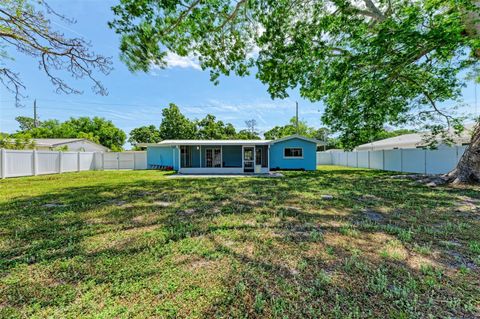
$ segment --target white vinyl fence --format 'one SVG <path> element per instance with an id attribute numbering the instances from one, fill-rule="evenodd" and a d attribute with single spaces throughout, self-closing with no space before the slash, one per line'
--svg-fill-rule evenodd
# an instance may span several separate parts
<path id="1" fill-rule="evenodd" d="M 368 151 L 338 152 L 317 152 L 317 165 L 334 165 L 363 168 L 368 168 L 391 171 L 428 174 L 440 174 L 447 173 L 453 169 L 459 161 L 467 146 L 456 146 L 454 147 L 444 147 L 436 150 L 416 149 L 400 149 L 390 150 Z"/>
<path id="2" fill-rule="evenodd" d="M 23 176 L 32 176 L 46 174 L 57 174 L 65 172 L 75 172 L 91 170 L 146 169 L 147 167 L 146 152 L 110 152 L 106 153 L 96 152 L 68 152 L 48 151 L 26 150 L 14 150 L 0 149 L 0 178 L 16 177 Z"/>

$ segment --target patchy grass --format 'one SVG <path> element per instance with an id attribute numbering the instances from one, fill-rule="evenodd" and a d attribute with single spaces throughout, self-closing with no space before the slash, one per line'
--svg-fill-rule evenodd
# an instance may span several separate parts
<path id="1" fill-rule="evenodd" d="M 285 178 L 171 179 L 156 171 L 90 172 L 4 180 L 0 182 L 0 317 L 185 317 L 198 318 L 231 317 L 298 318 L 302 317 L 351 318 L 414 318 L 441 317 L 474 318 L 480 316 L 480 189 L 476 187 L 451 188 L 447 187 L 430 188 L 399 179 L 390 179 L 390 173 L 321 166 L 317 172 L 285 172 Z M 332 195 L 333 199 L 326 199 L 321 195 Z"/>

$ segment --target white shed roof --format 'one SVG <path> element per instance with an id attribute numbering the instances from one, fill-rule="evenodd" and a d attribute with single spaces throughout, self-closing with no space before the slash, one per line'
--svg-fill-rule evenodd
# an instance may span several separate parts
<path id="1" fill-rule="evenodd" d="M 421 133 L 416 133 L 406 134 L 373 142 L 360 145 L 355 148 L 357 150 L 385 150 L 399 148 L 397 149 L 413 148 L 422 147 L 427 145 L 426 139 L 430 133 L 428 132 Z M 471 127 L 467 126 L 460 136 L 452 135 L 452 138 L 455 144 L 460 145 L 469 143 L 471 138 Z"/>
<path id="2" fill-rule="evenodd" d="M 67 144 L 77 142 L 84 141 L 89 143 L 98 145 L 98 146 L 103 148 L 108 151 L 108 148 L 100 144 L 96 143 L 84 138 L 33 138 L 32 140 L 35 144 L 37 146 L 52 147 L 56 147 Z"/>

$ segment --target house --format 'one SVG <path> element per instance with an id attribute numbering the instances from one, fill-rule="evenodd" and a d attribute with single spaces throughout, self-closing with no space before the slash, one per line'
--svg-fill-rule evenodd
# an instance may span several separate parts
<path id="1" fill-rule="evenodd" d="M 170 166 L 181 173 L 221 173 L 229 174 L 248 173 L 267 173 L 272 170 L 286 170 L 290 169 L 307 170 L 316 170 L 316 151 L 317 145 L 324 145 L 323 142 L 298 135 L 293 135 L 282 139 L 272 140 L 167 140 L 157 143 L 141 143 L 136 146 L 147 147 L 147 163 L 149 168 L 154 168 L 158 166 Z"/>
<path id="2" fill-rule="evenodd" d="M 105 152 L 110 150 L 107 147 L 93 142 L 87 139 L 81 138 L 34 138 L 32 140 L 34 144 L 34 148 L 37 150 L 53 150 L 64 149 L 68 151 L 98 152 Z"/>
<path id="3" fill-rule="evenodd" d="M 422 133 L 416 133 L 406 134 L 373 142 L 360 145 L 355 148 L 356 151 L 369 151 L 384 150 L 399 149 L 418 148 L 422 148 L 428 146 L 429 142 L 427 140 L 429 132 Z M 472 131 L 473 126 L 466 126 L 464 131 L 459 135 L 455 135 L 451 134 L 451 139 L 453 140 L 453 144 L 458 145 L 467 145 L 470 143 Z M 441 139 L 437 139 L 440 148 L 441 147 L 445 146 Z"/>

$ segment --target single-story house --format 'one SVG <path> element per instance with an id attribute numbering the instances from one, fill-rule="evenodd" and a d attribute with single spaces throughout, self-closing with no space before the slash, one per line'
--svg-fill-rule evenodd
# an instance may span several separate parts
<path id="1" fill-rule="evenodd" d="M 106 152 L 110 150 L 107 147 L 93 142 L 87 139 L 83 138 L 34 138 L 32 140 L 34 144 L 34 148 L 37 150 L 49 150 L 66 149 L 67 151 L 96 152 Z"/>
<path id="2" fill-rule="evenodd" d="M 360 145 L 355 148 L 356 151 L 370 151 L 385 150 L 398 149 L 421 148 L 427 147 L 429 143 L 428 139 L 430 132 L 422 132 L 418 133 L 411 133 L 372 142 Z M 460 135 L 450 134 L 450 136 L 454 145 L 466 145 L 470 144 L 473 125 L 466 125 L 464 131 Z M 441 138 L 437 138 L 439 149 L 446 146 L 441 139 Z"/>
<path id="3" fill-rule="evenodd" d="M 272 170 L 292 169 L 305 170 L 316 170 L 316 146 L 325 144 L 317 140 L 297 135 L 287 137 L 275 140 L 165 140 L 158 143 L 140 143 L 136 146 L 147 147 L 147 164 L 150 169 L 159 166 L 169 166 L 181 173 L 190 174 L 212 173 L 227 174 L 250 173 L 267 173 Z"/>

